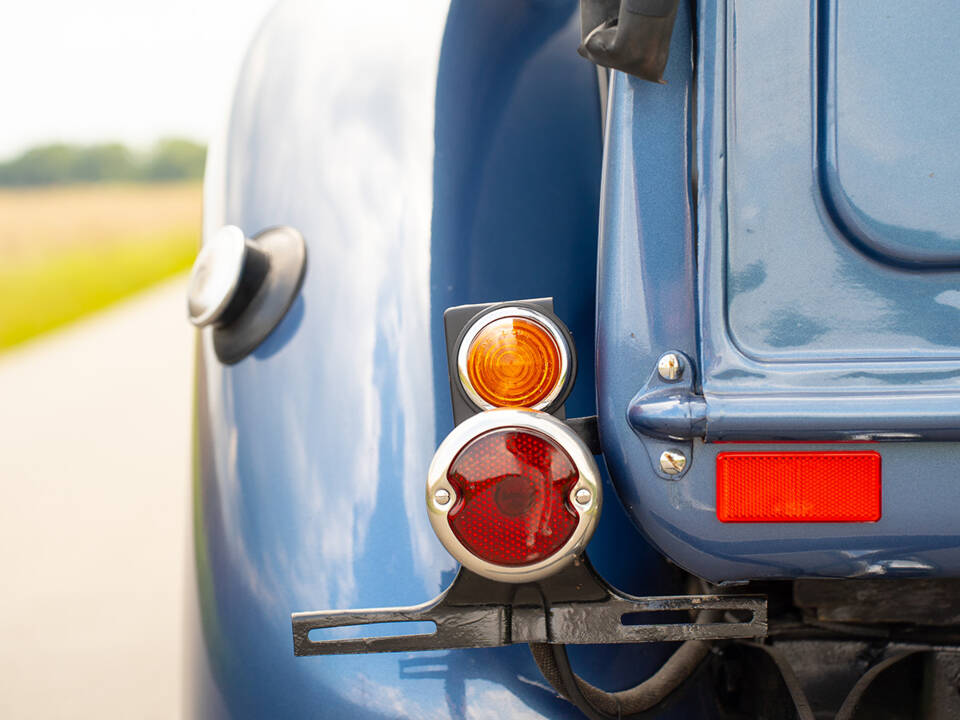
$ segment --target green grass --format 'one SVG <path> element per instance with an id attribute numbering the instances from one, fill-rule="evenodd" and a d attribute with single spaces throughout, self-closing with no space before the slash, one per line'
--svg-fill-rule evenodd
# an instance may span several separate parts
<path id="1" fill-rule="evenodd" d="M 93 246 L 65 248 L 54 255 L 16 264 L 0 266 L 0 349 L 6 348 L 80 318 L 189 268 L 197 251 L 198 233 L 182 232 L 140 237 L 134 242 L 110 243 L 103 247 Z"/>
<path id="2" fill-rule="evenodd" d="M 183 271 L 190 267 L 198 247 L 200 231 L 201 188 L 198 182 L 145 185 L 125 184 L 94 184 L 47 188 L 0 189 L 0 351 L 80 318 Z"/>

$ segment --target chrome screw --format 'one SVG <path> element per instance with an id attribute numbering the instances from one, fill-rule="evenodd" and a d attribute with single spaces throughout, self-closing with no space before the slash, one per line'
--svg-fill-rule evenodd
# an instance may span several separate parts
<path id="1" fill-rule="evenodd" d="M 450 492 L 447 489 L 441 488 L 436 491 L 434 497 L 435 501 L 438 505 L 443 506 L 449 503 L 451 498 Z"/>
<path id="2" fill-rule="evenodd" d="M 676 381 L 681 378 L 684 371 L 683 362 L 677 354 L 671 352 L 661 356 L 657 364 L 658 373 L 663 380 L 670 382 Z"/>
<path id="3" fill-rule="evenodd" d="M 665 474 L 673 476 L 678 475 L 684 471 L 687 461 L 687 459 L 682 452 L 675 450 L 666 450 L 661 455 L 659 460 L 661 469 Z"/>
<path id="4" fill-rule="evenodd" d="M 575 495 L 575 499 L 578 504 L 582 505 L 586 505 L 592 500 L 592 495 L 590 491 L 586 488 L 581 488 L 576 491 Z"/>

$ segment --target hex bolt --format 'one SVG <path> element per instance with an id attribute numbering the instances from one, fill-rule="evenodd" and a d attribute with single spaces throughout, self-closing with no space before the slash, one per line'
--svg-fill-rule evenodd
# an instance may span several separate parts
<path id="1" fill-rule="evenodd" d="M 660 376 L 664 381 L 671 382 L 677 381 L 683 376 L 684 366 L 682 359 L 675 353 L 670 352 L 661 356 L 657 364 L 657 369 Z"/>
<path id="2" fill-rule="evenodd" d="M 576 491 L 575 495 L 575 499 L 578 504 L 583 505 L 587 505 L 591 501 L 592 495 L 590 491 L 586 488 L 581 488 Z"/>
<path id="3" fill-rule="evenodd" d="M 451 495 L 449 491 L 445 488 L 441 488 L 437 490 L 436 489 L 434 497 L 436 503 L 441 506 L 445 506 L 449 503 L 451 499 Z"/>
<path id="4" fill-rule="evenodd" d="M 687 460 L 686 456 L 681 452 L 677 450 L 665 450 L 660 456 L 659 462 L 661 470 L 668 475 L 675 476 L 681 474 L 684 470 L 686 466 Z"/>

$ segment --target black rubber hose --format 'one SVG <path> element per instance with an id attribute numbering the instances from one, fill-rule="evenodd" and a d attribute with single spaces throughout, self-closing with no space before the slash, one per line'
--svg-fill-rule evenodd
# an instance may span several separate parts
<path id="1" fill-rule="evenodd" d="M 591 685 L 571 671 L 564 645 L 530 644 L 534 659 L 544 676 L 559 694 L 575 704 L 592 720 L 620 719 L 638 715 L 655 707 L 663 702 L 694 673 L 710 652 L 711 642 L 691 640 L 680 645 L 657 672 L 645 681 L 631 688 L 617 692 L 608 692 Z"/>
<path id="2" fill-rule="evenodd" d="M 764 653 L 773 661 L 789 694 L 794 705 L 797 720 L 816 720 L 815 715 L 796 675 L 786 658 L 774 647 L 757 642 L 743 641 L 734 641 L 739 645 L 755 649 Z"/>
<path id="3" fill-rule="evenodd" d="M 712 645 L 711 641 L 689 640 L 682 643 L 656 672 L 651 677 L 635 686 L 622 691 L 608 692 L 595 687 L 572 672 L 564 644 L 530 644 L 532 655 L 543 675 L 560 695 L 574 704 L 591 720 L 620 720 L 632 716 L 637 717 L 666 701 L 676 690 L 690 678 L 707 657 Z M 695 622 L 699 624 L 715 622 L 722 616 L 718 611 L 703 611 L 696 614 Z"/>
<path id="4" fill-rule="evenodd" d="M 912 656 L 919 651 L 907 651 L 891 657 L 879 663 L 866 672 L 856 683 L 846 698 L 836 716 L 836 720 L 852 720 L 859 704 L 868 689 L 879 676 L 891 667 Z"/>

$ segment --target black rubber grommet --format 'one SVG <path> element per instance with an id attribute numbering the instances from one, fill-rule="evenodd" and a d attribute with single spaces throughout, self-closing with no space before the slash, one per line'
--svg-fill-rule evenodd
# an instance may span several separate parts
<path id="1" fill-rule="evenodd" d="M 228 365 L 237 363 L 256 349 L 280 323 L 293 303 L 302 285 L 306 266 L 306 244 L 301 234 L 293 228 L 281 226 L 268 229 L 251 238 L 250 242 L 266 260 L 266 269 L 260 268 L 262 276 L 252 295 L 244 298 L 244 306 L 228 323 L 213 329 L 213 342 L 215 351 L 220 361 Z"/>

